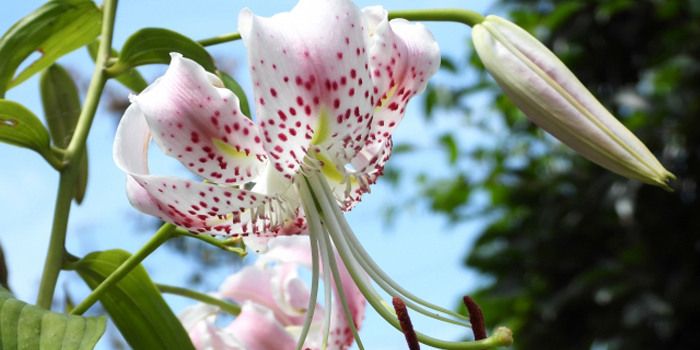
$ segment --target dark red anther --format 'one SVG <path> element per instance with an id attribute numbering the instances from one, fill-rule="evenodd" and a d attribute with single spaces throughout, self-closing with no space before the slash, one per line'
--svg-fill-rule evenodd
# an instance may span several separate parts
<path id="1" fill-rule="evenodd" d="M 485 324 L 483 314 L 480 308 L 472 298 L 468 296 L 464 296 L 463 301 L 467 309 L 475 340 L 480 340 L 486 338 Z"/>
<path id="2" fill-rule="evenodd" d="M 402 299 L 395 297 L 392 300 L 394 308 L 402 330 L 405 336 L 406 340 L 408 344 L 409 350 L 420 350 L 419 342 L 418 342 L 416 334 L 414 330 L 405 304 Z"/>

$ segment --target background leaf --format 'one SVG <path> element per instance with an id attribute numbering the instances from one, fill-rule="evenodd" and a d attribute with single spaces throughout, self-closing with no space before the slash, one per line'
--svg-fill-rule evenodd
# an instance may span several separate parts
<path id="1" fill-rule="evenodd" d="M 43 155 L 50 152 L 50 148 L 49 135 L 46 129 L 39 119 L 30 111 L 20 104 L 13 101 L 5 100 L 0 100 L 0 141 L 22 147 L 33 149 Z"/>
<path id="2" fill-rule="evenodd" d="M 116 64 L 109 68 L 108 71 L 115 75 L 120 75 L 129 69 L 138 66 L 148 64 L 170 64 L 170 52 L 180 52 L 183 56 L 191 59 L 203 66 L 208 72 L 215 73 L 216 69 L 212 58 L 202 45 L 183 35 L 170 30 L 159 28 L 144 28 L 131 35 L 124 44 Z"/>
<path id="3" fill-rule="evenodd" d="M 42 102 L 49 131 L 55 145 L 63 149 L 69 145 L 80 115 L 81 107 L 79 93 L 76 85 L 66 70 L 58 64 L 53 64 L 42 73 L 40 80 L 40 87 Z M 77 203 L 81 203 L 85 193 L 88 177 L 88 163 L 87 150 L 85 150 L 80 160 L 79 171 L 74 196 Z"/>
<path id="4" fill-rule="evenodd" d="M 225 87 L 232 91 L 239 99 L 240 107 L 243 114 L 249 118 L 251 118 L 251 116 L 248 101 L 245 93 L 242 88 L 237 82 L 236 80 L 226 73 L 222 71 L 217 71 L 217 75 L 221 78 L 223 82 Z"/>
<path id="5" fill-rule="evenodd" d="M 92 1 L 86 0 L 52 0 L 14 24 L 0 40 L 0 97 L 4 96 L 5 92 L 43 69 L 65 54 L 87 44 L 99 35 L 102 15 L 100 11 Z M 43 55 L 12 80 L 13 76 L 20 65 L 29 55 L 36 51 Z"/>
<path id="6" fill-rule="evenodd" d="M 26 350 L 86 350 L 93 349 L 105 330 L 106 320 L 105 316 L 95 317 L 86 317 L 56 313 L 23 302 L 13 297 L 11 293 L 4 288 L 0 288 L 0 349 L 7 350 L 21 349 Z"/>
<path id="7" fill-rule="evenodd" d="M 194 349 L 187 333 L 182 325 L 167 304 L 141 264 L 139 265 L 118 283 L 107 291 L 100 300 L 102 304 L 130 346 L 135 349 Z M 102 252 L 93 252 L 79 261 L 76 269 L 78 273 L 92 289 L 96 288 L 101 282 L 129 258 L 130 253 L 120 250 L 110 250 Z"/>

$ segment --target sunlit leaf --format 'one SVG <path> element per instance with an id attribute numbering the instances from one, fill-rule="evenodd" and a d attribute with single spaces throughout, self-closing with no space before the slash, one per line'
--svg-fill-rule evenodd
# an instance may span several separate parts
<path id="1" fill-rule="evenodd" d="M 33 149 L 43 155 L 50 153 L 50 146 L 49 135 L 46 129 L 39 119 L 30 111 L 18 103 L 8 100 L 0 100 L 0 142 L 6 143 L 22 147 Z"/>
<path id="2" fill-rule="evenodd" d="M 13 25 L 0 39 L 0 98 L 10 88 L 19 84 L 48 66 L 58 58 L 92 41 L 99 35 L 102 16 L 101 12 L 91 0 L 53 0 L 42 6 Z M 15 72 L 23 61 L 35 51 L 41 53 L 41 57 L 34 62 L 13 79 Z"/>
<path id="3" fill-rule="evenodd" d="M 136 93 L 139 93 L 146 88 L 148 84 L 139 72 L 135 69 L 128 69 L 127 71 L 119 75 L 114 79 L 116 80 L 129 89 Z M 93 61 L 95 61 L 97 56 L 97 52 L 100 42 L 99 40 L 95 40 L 86 46 Z M 110 57 L 118 57 L 119 55 L 118 51 L 112 48 Z"/>
<path id="4" fill-rule="evenodd" d="M 81 106 L 80 99 L 77 87 L 72 78 L 64 68 L 57 64 L 53 64 L 43 71 L 40 78 L 40 88 L 43 106 L 50 135 L 54 144 L 60 148 L 66 148 L 69 144 L 80 116 Z M 88 164 L 87 151 L 86 149 L 80 160 L 79 171 L 74 197 L 79 205 L 82 201 L 86 190 L 88 175 Z"/>
<path id="5" fill-rule="evenodd" d="M 107 291 L 100 300 L 105 309 L 131 347 L 135 349 L 194 349 L 187 333 L 182 325 L 165 301 L 142 265 L 139 265 Z M 78 262 L 76 270 L 86 283 L 93 289 L 130 257 L 130 253 L 120 250 L 111 250 L 102 252 L 92 252 Z"/>
<path id="6" fill-rule="evenodd" d="M 117 75 L 122 74 L 131 68 L 142 65 L 151 64 L 170 64 L 170 52 L 176 52 L 181 53 L 184 57 L 189 58 L 200 64 L 208 71 L 214 73 L 216 69 L 212 58 L 202 45 L 191 39 L 181 34 L 170 30 L 159 28 L 145 28 L 136 32 L 129 37 L 122 48 L 118 61 L 107 70 L 112 74 Z"/>
<path id="7" fill-rule="evenodd" d="M 93 349 L 105 330 L 106 320 L 105 316 L 93 317 L 86 317 L 56 313 L 26 303 L 14 298 L 11 293 L 4 288 L 0 288 L 0 349 L 45 350 L 86 350 Z"/>

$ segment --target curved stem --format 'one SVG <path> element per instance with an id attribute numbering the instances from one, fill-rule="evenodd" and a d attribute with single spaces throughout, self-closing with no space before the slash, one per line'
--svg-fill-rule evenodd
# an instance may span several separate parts
<path id="1" fill-rule="evenodd" d="M 182 228 L 177 228 L 175 231 L 176 234 L 181 237 L 185 237 L 197 239 L 224 250 L 235 253 L 242 257 L 244 257 L 248 254 L 246 250 L 240 246 L 242 240 L 240 237 L 220 238 L 216 238 L 205 234 L 195 235 Z"/>
<path id="2" fill-rule="evenodd" d="M 241 36 L 239 32 L 232 32 L 234 33 L 225 34 L 218 36 L 201 40 L 197 42 L 203 46 L 210 46 L 214 45 L 228 42 L 233 41 L 240 40 Z"/>
<path id="3" fill-rule="evenodd" d="M 407 10 L 389 11 L 388 19 L 401 18 L 413 21 L 447 21 L 463 23 L 469 26 L 473 26 L 483 21 L 484 20 L 484 16 L 474 11 L 464 9 L 452 8 L 447 9 L 431 9 Z"/>
<path id="4" fill-rule="evenodd" d="M 65 152 L 64 163 L 60 166 L 61 174 L 50 241 L 41 281 L 36 305 L 46 309 L 50 309 L 57 280 L 64 261 L 65 242 L 69 212 L 74 189 L 79 172 L 80 160 L 85 149 L 85 144 L 96 109 L 107 79 L 103 70 L 111 49 L 112 35 L 116 12 L 117 0 L 105 0 L 103 6 L 103 12 L 102 39 L 100 45 L 94 73 L 90 83 L 84 105 L 71 141 Z"/>
<path id="5" fill-rule="evenodd" d="M 484 16 L 472 10 L 453 8 L 446 9 L 430 9 L 408 10 L 389 11 L 388 19 L 401 18 L 414 21 L 446 21 L 457 22 L 472 26 L 479 23 L 484 20 Z M 198 43 L 205 47 L 233 41 L 241 40 L 241 36 L 240 32 L 234 32 L 210 38 L 199 40 Z"/>
<path id="6" fill-rule="evenodd" d="M 99 285 L 93 290 L 91 294 L 70 312 L 69 314 L 80 315 L 86 311 L 111 287 L 117 283 L 154 251 L 169 239 L 176 237 L 174 225 L 167 223 L 161 227 L 149 241 L 125 261 L 110 275 Z"/>
<path id="7" fill-rule="evenodd" d="M 219 307 L 223 311 L 234 316 L 238 316 L 241 311 L 241 306 L 213 297 L 209 295 L 197 292 L 189 289 L 161 284 L 156 284 L 156 286 L 161 293 L 177 295 Z"/>

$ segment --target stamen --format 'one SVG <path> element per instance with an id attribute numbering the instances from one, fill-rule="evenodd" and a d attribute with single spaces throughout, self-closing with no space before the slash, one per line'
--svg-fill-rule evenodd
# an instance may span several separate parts
<path id="1" fill-rule="evenodd" d="M 340 219 L 336 214 L 339 210 L 336 203 L 329 200 L 333 196 L 328 189 L 328 184 L 323 185 L 324 179 L 317 177 L 307 178 L 308 183 L 303 183 L 300 187 L 305 210 L 309 210 L 315 218 L 320 217 L 328 229 L 329 233 L 336 244 L 337 249 L 351 276 L 363 295 L 379 315 L 397 329 L 401 330 L 399 322 L 395 317 L 384 305 L 381 297 L 373 287 L 354 256 L 341 230 L 339 221 L 345 221 L 340 212 Z M 499 338 L 493 338 L 493 345 L 487 342 L 476 343 L 472 342 L 456 342 L 440 340 L 416 331 L 416 337 L 421 343 L 441 349 L 454 349 L 469 350 L 481 348 L 485 345 L 489 347 L 494 345 L 499 346 L 504 342 Z M 316 210 L 315 204 L 318 204 L 320 211 Z M 309 198 L 315 198 L 316 201 L 311 200 L 309 204 Z M 509 338 L 512 344 L 512 337 Z M 313 194 L 318 194 L 316 198 Z"/>
<path id="2" fill-rule="evenodd" d="M 341 227 L 341 233 L 345 236 L 350 247 L 352 255 L 356 257 L 358 262 L 377 284 L 389 294 L 393 296 L 400 294 L 406 298 L 426 307 L 455 317 L 467 321 L 466 317 L 457 313 L 435 305 L 419 298 L 403 288 L 386 274 L 373 260 L 366 251 L 352 231 L 340 210 L 337 206 L 332 206 L 333 214 L 335 214 Z M 467 324 L 445 318 L 439 315 L 431 313 L 409 301 L 408 305 L 412 309 L 429 317 L 463 326 L 468 326 Z M 325 181 L 319 181 L 327 193 L 332 193 L 328 185 Z M 333 200 L 329 196 L 328 200 Z"/>
<path id="3" fill-rule="evenodd" d="M 415 332 L 412 325 L 406 306 L 401 298 L 395 297 L 392 300 L 394 308 L 402 330 L 405 336 L 406 340 L 408 344 L 409 350 L 420 350 L 420 346 Z"/>
<path id="4" fill-rule="evenodd" d="M 468 311 L 470 322 L 471 322 L 475 340 L 477 341 L 486 338 L 485 324 L 483 314 L 480 308 L 473 299 L 469 296 L 464 296 L 463 301 Z"/>
<path id="5" fill-rule="evenodd" d="M 327 248 L 331 271 L 336 286 L 336 290 L 342 305 L 349 327 L 360 350 L 365 350 L 362 344 L 353 319 L 351 314 L 343 286 L 335 257 L 331 243 L 330 235 L 327 230 L 323 230 L 326 236 L 326 248 Z"/>
<path id="6" fill-rule="evenodd" d="M 304 324 L 299 339 L 297 343 L 296 350 L 301 350 L 307 336 L 313 319 L 313 315 L 316 308 L 316 300 L 318 292 L 319 276 L 319 254 L 316 236 L 317 228 L 320 224 L 318 215 L 315 210 L 307 210 L 306 206 L 307 202 L 304 202 L 305 209 L 308 221 L 311 245 L 312 263 L 312 284 L 310 294 L 309 303 L 307 307 L 307 312 Z"/>

